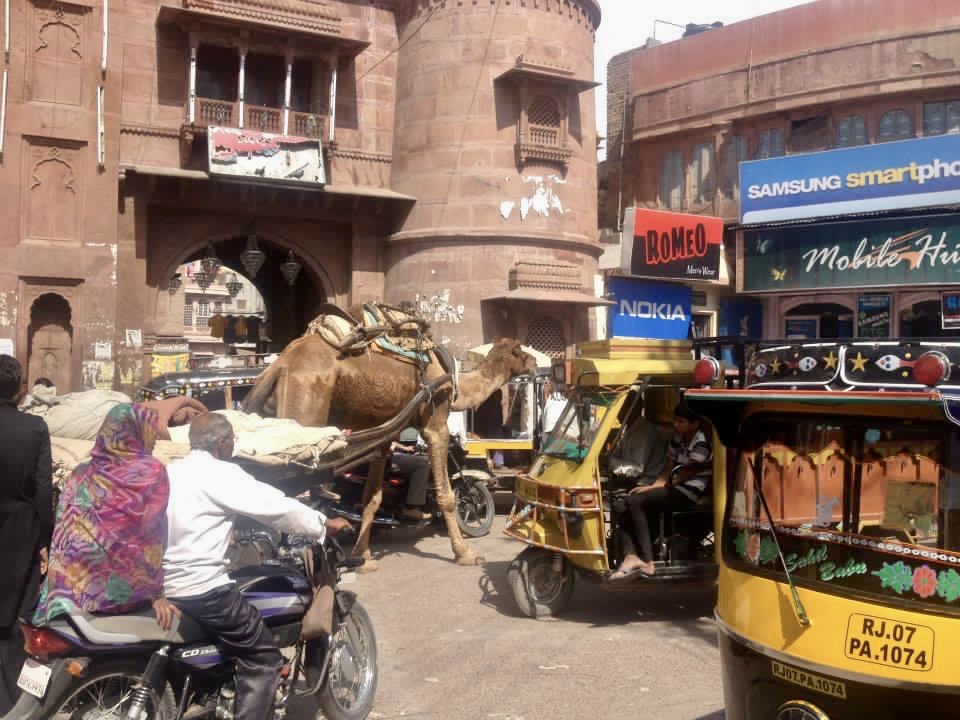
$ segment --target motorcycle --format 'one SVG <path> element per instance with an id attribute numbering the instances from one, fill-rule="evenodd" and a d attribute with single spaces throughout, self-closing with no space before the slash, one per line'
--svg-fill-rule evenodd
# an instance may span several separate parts
<path id="1" fill-rule="evenodd" d="M 497 481 L 489 473 L 464 467 L 466 453 L 456 438 L 452 436 L 448 449 L 448 475 L 455 498 L 457 523 L 462 533 L 469 537 L 482 537 L 489 533 L 495 517 L 496 509 L 491 487 Z M 372 524 L 376 528 L 422 527 L 442 521 L 442 513 L 437 502 L 436 492 L 431 482 L 428 486 L 425 511 L 430 517 L 424 521 L 404 518 L 402 514 L 410 478 L 399 473 L 397 468 L 388 464 L 384 474 L 381 506 Z M 330 515 L 338 515 L 360 523 L 363 503 L 363 490 L 366 480 L 366 468 L 357 471 L 335 475 L 330 489 L 340 498 L 332 502 L 324 512 Z M 426 448 L 418 445 L 417 454 L 424 456 Z"/>
<path id="2" fill-rule="evenodd" d="M 129 615 L 101 616 L 73 613 L 59 617 L 42 627 L 23 625 L 29 657 L 19 677 L 20 699 L 4 720 L 44 720 L 60 716 L 76 720 L 233 720 L 236 692 L 232 660 L 185 614 L 168 632 L 161 629 L 151 611 Z M 331 536 L 321 544 L 305 538 L 284 536 L 272 552 L 275 557 L 259 565 L 232 569 L 231 576 L 248 601 L 258 608 L 286 659 L 274 699 L 273 720 L 284 720 L 289 694 L 316 696 L 328 720 L 364 720 L 372 709 L 378 678 L 376 639 L 371 620 L 352 592 L 339 589 L 342 570 L 358 566 L 362 561 L 351 558 Z M 306 641 L 301 636 L 302 623 L 314 599 L 313 587 L 330 586 L 333 598 L 331 631 Z M 256 533 L 258 545 L 271 544 L 262 533 Z"/>

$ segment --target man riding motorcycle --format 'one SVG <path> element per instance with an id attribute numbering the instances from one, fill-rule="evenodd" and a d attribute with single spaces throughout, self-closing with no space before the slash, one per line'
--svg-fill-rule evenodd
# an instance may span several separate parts
<path id="1" fill-rule="evenodd" d="M 233 456 L 234 436 L 230 423 L 220 415 L 206 414 L 195 418 L 190 427 L 189 437 L 192 450 L 186 457 L 169 465 L 170 495 L 167 511 L 168 541 L 163 560 L 165 602 L 158 603 L 158 620 L 165 629 L 170 627 L 174 616 L 185 612 L 228 650 L 235 660 L 237 683 L 235 720 L 266 720 L 270 712 L 283 660 L 257 609 L 244 599 L 228 575 L 226 556 L 236 516 L 248 516 L 278 530 L 319 539 L 350 527 L 349 522 L 341 518 L 330 519 L 256 479 L 228 460 Z"/>

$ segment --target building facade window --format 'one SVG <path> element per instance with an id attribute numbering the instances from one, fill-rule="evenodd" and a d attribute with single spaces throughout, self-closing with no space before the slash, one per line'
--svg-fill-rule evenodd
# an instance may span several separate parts
<path id="1" fill-rule="evenodd" d="M 699 204 L 712 202 L 714 198 L 716 187 L 714 163 L 714 146 L 712 142 L 698 145 L 694 148 L 691 165 L 692 196 L 694 203 Z"/>
<path id="2" fill-rule="evenodd" d="M 183 318 L 183 323 L 185 328 L 193 328 L 193 303 L 189 299 L 185 301 L 184 305 Z"/>
<path id="3" fill-rule="evenodd" d="M 235 102 L 237 97 L 239 74 L 239 55 L 236 49 L 210 45 L 200 45 L 198 49 L 197 64 L 196 92 L 198 97 L 229 102 Z"/>
<path id="4" fill-rule="evenodd" d="M 886 142 L 907 139 L 914 137 L 913 119 L 907 111 L 900 109 L 887 111 L 881 118 L 880 122 L 878 138 L 879 142 Z"/>
<path id="5" fill-rule="evenodd" d="M 541 316 L 533 319 L 528 328 L 526 342 L 531 347 L 547 355 L 553 360 L 563 360 L 565 356 L 566 344 L 562 325 L 556 318 Z"/>
<path id="6" fill-rule="evenodd" d="M 827 115 L 818 115 L 791 121 L 789 142 L 791 152 L 809 152 L 827 149 L 830 144 L 829 121 Z"/>
<path id="7" fill-rule="evenodd" d="M 661 178 L 660 202 L 663 207 L 676 210 L 683 209 L 684 187 L 684 172 L 683 155 L 680 150 L 673 150 L 666 153 L 664 157 Z"/>
<path id="8" fill-rule="evenodd" d="M 960 133 L 960 101 L 946 101 L 948 102 L 924 103 L 924 109 L 923 131 L 925 136 Z"/>
<path id="9" fill-rule="evenodd" d="M 769 128 L 761 132 L 759 137 L 756 158 L 762 159 L 785 156 L 785 148 L 783 134 L 779 128 Z"/>
<path id="10" fill-rule="evenodd" d="M 558 147 L 561 143 L 561 120 L 560 111 L 557 103 L 554 99 L 544 95 L 539 95 L 533 99 L 527 109 L 528 121 L 528 131 L 531 143 L 551 147 Z"/>
<path id="11" fill-rule="evenodd" d="M 723 148 L 723 165 L 721 177 L 721 190 L 729 197 L 733 197 L 739 185 L 739 166 L 740 162 L 748 159 L 746 139 L 742 136 L 735 135 L 727 138 Z"/>
<path id="12" fill-rule="evenodd" d="M 223 311 L 223 302 L 221 301 L 215 301 L 214 306 L 214 312 L 217 314 L 221 314 Z"/>
<path id="13" fill-rule="evenodd" d="M 836 147 L 847 147 L 858 146 L 867 144 L 866 125 L 862 116 L 850 116 L 841 119 L 837 124 L 836 139 Z"/>
<path id="14" fill-rule="evenodd" d="M 202 300 L 197 302 L 196 323 L 196 327 L 203 329 L 209 327 L 210 307 L 209 302 L 205 300 Z"/>

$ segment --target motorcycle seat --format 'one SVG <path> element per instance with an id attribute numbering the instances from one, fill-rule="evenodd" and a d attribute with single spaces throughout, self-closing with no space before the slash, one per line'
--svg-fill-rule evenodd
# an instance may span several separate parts
<path id="1" fill-rule="evenodd" d="M 95 645 L 125 645 L 152 642 L 179 644 L 195 643 L 203 640 L 207 635 L 198 624 L 186 615 L 175 617 L 170 630 L 163 630 L 159 625 L 152 610 L 146 610 L 135 613 L 118 615 L 92 615 L 80 612 L 73 612 L 68 615 L 70 623 L 85 640 Z M 51 624 L 54 629 L 63 630 Z"/>

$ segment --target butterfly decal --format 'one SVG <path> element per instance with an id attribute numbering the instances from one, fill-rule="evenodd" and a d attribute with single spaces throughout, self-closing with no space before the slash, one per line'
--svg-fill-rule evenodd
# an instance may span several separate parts
<path id="1" fill-rule="evenodd" d="M 788 269 L 771 268 L 771 273 L 774 281 L 784 281 Z"/>

